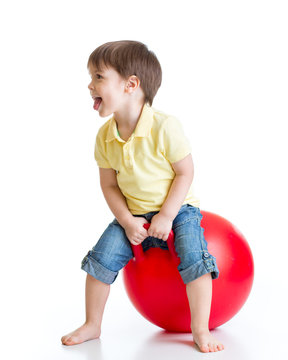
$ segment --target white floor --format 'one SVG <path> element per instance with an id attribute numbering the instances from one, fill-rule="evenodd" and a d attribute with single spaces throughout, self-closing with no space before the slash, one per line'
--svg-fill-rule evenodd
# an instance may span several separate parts
<path id="1" fill-rule="evenodd" d="M 57 289 L 58 296 L 51 292 L 53 287 L 48 282 L 46 290 L 42 285 L 32 293 L 28 286 L 27 292 L 20 293 L 18 301 L 10 303 L 15 309 L 14 314 L 3 312 L 4 320 L 3 332 L 1 336 L 3 343 L 2 352 L 6 351 L 5 359 L 15 359 L 25 355 L 30 359 L 53 360 L 77 359 L 98 360 L 115 359 L 119 360 L 176 359 L 181 356 L 181 360 L 210 358 L 211 359 L 247 360 L 252 359 L 278 359 L 283 358 L 285 351 L 285 338 L 281 334 L 281 329 L 287 320 L 287 314 L 282 313 L 288 298 L 283 290 L 282 296 L 272 295 L 278 284 L 268 292 L 264 282 L 255 281 L 253 290 L 247 302 L 239 313 L 227 323 L 213 332 L 225 345 L 225 351 L 217 353 L 201 354 L 192 342 L 191 334 L 168 333 L 151 324 L 138 314 L 131 304 L 125 292 L 121 276 L 117 280 L 111 290 L 104 317 L 101 339 L 70 347 L 63 346 L 60 342 L 61 336 L 79 326 L 83 320 L 84 312 L 84 285 L 85 273 L 81 274 L 75 280 L 54 278 L 54 285 Z M 75 286 L 70 286 L 74 282 Z"/>

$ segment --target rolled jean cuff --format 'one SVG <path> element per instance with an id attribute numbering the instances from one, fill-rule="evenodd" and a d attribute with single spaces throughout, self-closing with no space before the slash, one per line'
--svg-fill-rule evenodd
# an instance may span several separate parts
<path id="1" fill-rule="evenodd" d="M 216 260 L 211 254 L 210 257 L 206 260 L 201 260 L 187 268 L 179 271 L 183 281 L 186 284 L 208 273 L 211 273 L 212 279 L 217 279 L 219 276 L 219 272 L 218 268 L 216 264 Z"/>
<path id="2" fill-rule="evenodd" d="M 92 276 L 98 280 L 102 282 L 110 285 L 111 284 L 115 281 L 117 276 L 118 276 L 118 272 L 115 272 L 110 270 L 106 268 L 91 257 L 89 257 L 89 252 L 85 257 L 82 262 L 81 269 L 85 271 Z"/>

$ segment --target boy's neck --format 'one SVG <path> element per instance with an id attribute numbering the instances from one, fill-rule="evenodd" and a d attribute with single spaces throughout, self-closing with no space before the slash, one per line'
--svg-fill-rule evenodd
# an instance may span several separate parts
<path id="1" fill-rule="evenodd" d="M 114 118 L 117 124 L 119 130 L 120 128 L 129 130 L 133 129 L 134 130 L 140 118 L 141 114 L 144 104 L 143 102 L 134 102 L 127 105 L 125 106 L 123 111 L 115 113 L 114 114 Z"/>

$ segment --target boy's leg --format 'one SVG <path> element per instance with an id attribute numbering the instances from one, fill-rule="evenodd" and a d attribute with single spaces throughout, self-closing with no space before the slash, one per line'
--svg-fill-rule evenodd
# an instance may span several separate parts
<path id="1" fill-rule="evenodd" d="M 61 340 L 64 345 L 73 345 L 81 343 L 85 341 L 98 338 L 100 336 L 102 319 L 105 306 L 109 293 L 110 289 L 110 285 L 104 283 L 92 277 L 91 275 L 87 274 L 86 283 L 86 289 L 85 293 L 86 297 L 86 320 L 84 324 L 79 328 L 72 332 L 62 337 Z"/>
<path id="2" fill-rule="evenodd" d="M 191 328 L 194 340 L 202 352 L 212 352 L 217 351 L 225 349 L 224 348 L 223 344 L 214 338 L 211 334 L 208 326 L 210 313 L 212 294 L 212 280 L 211 275 L 212 274 L 208 273 L 192 281 L 186 285 L 186 290 L 189 302 L 190 309 L 191 315 Z"/>
<path id="3" fill-rule="evenodd" d="M 133 256 L 131 247 L 124 230 L 115 219 L 104 232 L 99 240 L 92 250 L 86 255 L 82 261 L 82 269 L 87 272 L 86 285 L 86 322 L 79 328 L 65 336 L 63 336 L 61 340 L 64 345 L 72 345 L 83 342 L 87 340 L 98 338 L 100 335 L 102 318 L 106 302 L 109 294 L 110 286 L 115 280 L 119 272 L 129 261 Z"/>
<path id="4" fill-rule="evenodd" d="M 201 351 L 205 352 L 222 350 L 224 348 L 222 344 L 213 338 L 209 331 L 208 325 L 210 313 L 212 294 L 212 277 L 217 278 L 219 272 L 216 263 L 216 259 L 207 251 L 207 243 L 204 237 L 204 231 L 201 227 L 201 222 L 202 216 L 199 209 L 190 205 L 183 205 L 173 223 L 173 228 L 175 236 L 175 249 L 181 260 L 178 269 L 183 281 L 186 285 L 186 290 L 189 302 L 191 314 L 191 328 L 195 342 L 199 347 Z"/>

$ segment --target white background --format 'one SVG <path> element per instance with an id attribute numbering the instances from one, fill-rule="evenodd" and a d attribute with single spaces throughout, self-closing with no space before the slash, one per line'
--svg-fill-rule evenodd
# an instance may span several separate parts
<path id="1" fill-rule="evenodd" d="M 204 358 L 191 344 L 191 335 L 166 334 L 142 318 L 128 302 L 120 275 L 112 289 L 105 313 L 101 340 L 67 348 L 60 344 L 61 336 L 79 326 L 84 321 L 84 289 L 85 273 L 79 269 L 82 258 L 94 244 L 112 217 L 103 199 L 99 185 L 97 167 L 93 157 L 95 135 L 103 122 L 94 111 L 87 87 L 89 80 L 86 64 L 89 54 L 99 45 L 106 41 L 130 39 L 145 42 L 158 56 L 163 70 L 163 84 L 154 102 L 154 107 L 177 116 L 181 121 L 192 146 L 195 165 L 195 187 L 201 200 L 201 208 L 222 215 L 235 224 L 245 235 L 254 254 L 255 266 L 254 286 L 248 301 L 237 316 L 214 332 L 227 345 L 224 352 L 206 356 L 222 359 L 278 358 L 285 353 L 287 312 L 287 131 L 288 60 L 287 43 L 287 2 L 275 0 L 209 1 L 136 1 L 12 0 L 0 4 L 1 62 L 0 72 L 1 102 L 0 154 L 1 158 L 0 197 L 1 265 L 1 356 L 5 353 L 5 359 L 16 359 L 22 355 L 31 359 L 144 359 Z"/>

